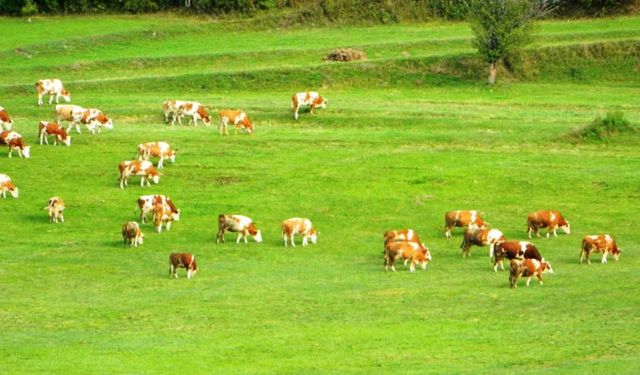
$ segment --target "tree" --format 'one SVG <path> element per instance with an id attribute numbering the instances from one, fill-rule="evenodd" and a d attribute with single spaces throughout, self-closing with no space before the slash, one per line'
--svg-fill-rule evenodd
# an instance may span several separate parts
<path id="1" fill-rule="evenodd" d="M 532 23 L 535 18 L 550 12 L 555 8 L 557 1 L 537 0 L 469 0 L 470 5 L 469 20 L 474 36 L 473 45 L 482 57 L 489 65 L 489 73 L 488 82 L 491 86 L 495 83 L 497 68 L 497 63 L 515 54 L 524 46 L 530 42 L 531 38 Z"/>

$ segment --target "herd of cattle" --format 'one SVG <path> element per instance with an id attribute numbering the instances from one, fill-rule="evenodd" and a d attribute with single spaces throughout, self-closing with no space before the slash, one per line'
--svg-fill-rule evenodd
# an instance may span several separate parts
<path id="1" fill-rule="evenodd" d="M 509 285 L 516 288 L 519 277 L 527 277 L 527 287 L 532 277 L 537 277 L 542 285 L 542 273 L 554 271 L 532 242 L 507 240 L 499 229 L 489 229 L 479 212 L 458 210 L 445 213 L 444 233 L 446 238 L 451 238 L 451 230 L 455 227 L 465 228 L 461 246 L 463 258 L 469 256 L 471 246 L 488 246 L 494 272 L 500 267 L 504 271 L 504 258 L 510 261 Z M 102 128 L 113 129 L 113 121 L 98 109 L 59 103 L 60 97 L 69 102 L 72 98 L 59 79 L 45 79 L 37 81 L 38 105 L 43 105 L 43 95 L 49 95 L 49 104 L 56 100 L 55 114 L 57 122 L 40 121 L 38 131 L 39 142 L 48 144 L 48 137 L 53 137 L 54 146 L 60 143 L 71 146 L 70 130 L 74 127 L 80 133 L 80 125 L 84 125 L 92 134 L 99 133 Z M 160 174 L 157 169 L 163 168 L 163 162 L 168 159 L 175 164 L 176 153 L 167 142 L 151 142 L 138 145 L 138 160 L 123 160 L 119 165 L 119 184 L 121 189 L 128 185 L 128 179 L 132 176 L 139 176 L 141 186 L 159 183 Z M 424 270 L 433 257 L 415 230 L 403 229 L 384 232 L 384 258 L 385 270 L 396 271 L 395 262 L 401 258 L 413 273 L 417 264 Z M 153 214 L 153 224 L 159 234 L 164 226 L 169 231 L 172 221 L 180 221 L 180 212 L 170 198 L 163 195 L 142 195 L 137 200 L 141 223 L 147 223 L 149 213 Z M 203 104 L 192 101 L 167 100 L 162 105 L 165 121 L 175 125 L 176 119 L 181 126 L 184 115 L 190 118 L 189 124 L 197 125 L 198 120 L 209 126 L 212 120 Z M 238 233 L 236 242 L 245 241 L 249 235 L 257 242 L 262 242 L 261 231 L 257 229 L 252 219 L 246 216 L 219 214 L 216 242 L 224 242 L 224 235 L 226 231 Z M 603 253 L 601 262 L 605 264 L 610 253 L 617 262 L 621 250 L 609 233 L 583 236 L 580 255 L 580 263 L 586 262 L 590 264 L 590 255 L 595 252 Z M 539 229 L 548 227 L 547 238 L 552 234 L 557 237 L 557 228 L 570 235 L 570 224 L 557 210 L 532 212 L 527 219 L 529 240 L 532 233 L 540 238 Z M 281 223 L 284 246 L 295 246 L 294 235 L 302 235 L 302 246 L 307 246 L 308 242 L 316 243 L 318 234 L 308 218 L 290 218 Z M 13 123 L 5 108 L 0 107 L 0 145 L 9 146 L 9 158 L 15 150 L 20 157 L 30 158 L 30 149 L 21 135 L 11 130 Z M 218 130 L 221 135 L 228 135 L 227 128 L 230 123 L 238 130 L 253 134 L 254 130 L 252 122 L 246 112 L 237 110 L 221 110 L 219 114 Z M 315 92 L 294 93 L 291 100 L 295 120 L 299 118 L 299 109 L 307 105 L 312 114 L 315 107 L 326 108 L 327 100 Z M 171 253 L 170 258 L 170 277 L 178 278 L 177 268 L 185 268 L 190 279 L 198 270 L 194 255 L 189 253 Z M 122 236 L 125 245 L 134 246 L 143 245 L 144 235 L 136 221 L 129 221 L 122 225 Z M 54 223 L 64 222 L 64 201 L 59 197 L 52 197 L 45 208 L 48 212 L 49 220 Z M 8 191 L 15 199 L 19 196 L 19 189 L 6 174 L 0 174 L 0 193 L 4 199 Z M 66 129 L 59 124 L 62 120 L 68 121 Z M 155 167 L 149 158 L 159 158 Z"/>

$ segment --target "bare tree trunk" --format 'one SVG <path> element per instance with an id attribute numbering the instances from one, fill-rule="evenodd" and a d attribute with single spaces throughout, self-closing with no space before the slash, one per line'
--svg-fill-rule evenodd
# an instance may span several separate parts
<path id="1" fill-rule="evenodd" d="M 497 71 L 496 63 L 494 62 L 489 64 L 489 72 L 488 83 L 489 85 L 493 85 L 495 83 Z"/>

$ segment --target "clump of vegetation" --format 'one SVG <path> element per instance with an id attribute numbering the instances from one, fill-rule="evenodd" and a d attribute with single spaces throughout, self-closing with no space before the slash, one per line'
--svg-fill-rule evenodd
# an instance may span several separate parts
<path id="1" fill-rule="evenodd" d="M 350 48 L 338 48 L 333 50 L 323 59 L 326 61 L 340 61 L 345 62 L 357 60 L 367 60 L 366 52 Z"/>
<path id="2" fill-rule="evenodd" d="M 605 117 L 597 116 L 590 125 L 575 130 L 571 133 L 571 137 L 577 140 L 581 140 L 601 142 L 607 142 L 617 135 L 624 133 L 633 133 L 637 132 L 637 128 L 630 124 L 621 111 L 607 113 Z"/>

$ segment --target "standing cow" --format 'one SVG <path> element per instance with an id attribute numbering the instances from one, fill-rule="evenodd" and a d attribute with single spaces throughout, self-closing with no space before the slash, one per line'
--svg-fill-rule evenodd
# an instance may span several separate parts
<path id="1" fill-rule="evenodd" d="M 124 190 L 124 186 L 128 186 L 128 178 L 131 176 L 141 176 L 141 187 L 143 187 L 145 182 L 146 181 L 148 187 L 151 181 L 158 185 L 160 176 L 157 170 L 150 161 L 141 161 L 135 160 L 133 161 L 122 161 L 118 166 L 120 175 L 119 178 L 120 188 Z"/>
<path id="2" fill-rule="evenodd" d="M 503 233 L 497 229 L 470 227 L 465 230 L 460 248 L 462 249 L 462 257 L 470 256 L 470 249 L 472 245 L 481 246 L 489 245 L 490 247 L 489 255 L 493 258 L 495 242 L 505 241 Z"/>
<path id="3" fill-rule="evenodd" d="M 177 273 L 179 268 L 185 268 L 187 271 L 187 276 L 189 280 L 198 270 L 197 264 L 194 255 L 190 253 L 172 253 L 169 258 L 169 262 L 170 266 L 169 272 L 170 278 L 172 277 L 179 278 Z"/>
<path id="4" fill-rule="evenodd" d="M 563 233 L 570 234 L 570 226 L 569 222 L 565 220 L 561 213 L 556 210 L 543 210 L 535 212 L 529 214 L 527 219 L 528 227 L 527 232 L 530 239 L 533 231 L 537 237 L 541 237 L 538 231 L 541 228 L 548 228 L 547 239 L 552 234 L 557 237 L 556 231 L 558 227 L 563 230 Z"/>
<path id="5" fill-rule="evenodd" d="M 0 130 L 11 130 L 13 125 L 13 122 L 7 111 L 2 107 L 0 105 Z"/>
<path id="6" fill-rule="evenodd" d="M 326 108 L 327 104 L 327 100 L 321 96 L 318 92 L 300 92 L 292 95 L 291 101 L 291 105 L 294 110 L 294 118 L 297 120 L 299 116 L 298 112 L 300 107 L 305 106 L 310 106 L 310 113 L 313 114 L 315 108 L 318 107 L 322 108 Z"/>
<path id="7" fill-rule="evenodd" d="M 239 233 L 236 241 L 238 244 L 242 238 L 244 242 L 247 243 L 247 236 L 251 235 L 257 243 L 263 242 L 262 241 L 261 231 L 257 229 L 251 218 L 241 215 L 230 215 L 220 214 L 218 218 L 218 222 L 217 243 L 224 242 L 224 235 L 226 231 L 235 232 Z"/>
<path id="8" fill-rule="evenodd" d="M 137 247 L 138 245 L 142 245 L 144 240 L 144 235 L 140 229 L 138 224 L 134 221 L 130 221 L 123 224 L 122 229 L 122 234 L 125 247 L 128 243 L 129 247 L 133 246 Z"/>
<path id="9" fill-rule="evenodd" d="M 180 211 L 174 204 L 172 200 L 164 195 L 144 195 L 139 197 L 137 201 L 137 205 L 140 211 L 140 215 L 141 223 L 147 223 L 147 214 L 153 211 L 156 205 L 160 204 L 168 206 L 171 210 L 172 219 L 175 221 L 179 221 L 180 215 Z"/>
<path id="10" fill-rule="evenodd" d="M 533 243 L 526 241 L 501 241 L 494 244 L 493 264 L 494 272 L 496 272 L 499 265 L 503 271 L 504 269 L 503 261 L 505 257 L 510 260 L 517 259 L 534 259 L 540 261 L 544 261 L 544 260 L 537 248 Z"/>
<path id="11" fill-rule="evenodd" d="M 39 121 L 39 134 L 40 144 L 46 143 L 48 146 L 48 141 L 47 136 L 54 136 L 54 146 L 58 144 L 58 142 L 64 143 L 65 145 L 70 146 L 71 142 L 71 137 L 63 127 L 56 123 L 45 121 Z"/>
<path id="12" fill-rule="evenodd" d="M 11 159 L 14 149 L 18 152 L 19 157 L 30 158 L 30 146 L 26 145 L 22 137 L 19 133 L 12 131 L 2 131 L 0 134 L 0 145 L 6 145 L 9 149 L 9 153 L 8 155 Z"/>
<path id="13" fill-rule="evenodd" d="M 554 273 L 550 263 L 545 261 L 541 261 L 534 259 L 526 259 L 522 260 L 518 259 L 511 260 L 511 264 L 509 280 L 511 288 L 517 288 L 517 280 L 521 277 L 527 277 L 526 285 L 529 286 L 532 277 L 535 276 L 539 279 L 540 285 L 543 285 L 542 274 L 543 272 Z"/>
<path id="14" fill-rule="evenodd" d="M 426 270 L 427 263 L 432 260 L 431 254 L 425 245 L 421 243 L 402 241 L 390 241 L 385 244 L 385 271 L 391 268 L 393 272 L 396 272 L 395 265 L 395 261 L 400 258 L 404 259 L 405 266 L 410 261 L 410 272 L 415 272 L 415 265 L 419 264 L 423 270 Z"/>
<path id="15" fill-rule="evenodd" d="M 53 100 L 53 96 L 55 95 L 56 104 L 60 103 L 59 102 L 59 98 L 62 97 L 66 102 L 70 102 L 71 98 L 70 93 L 63 86 L 62 82 L 58 79 L 43 79 L 38 81 L 35 85 L 36 89 L 38 93 L 38 106 L 41 106 L 43 104 L 42 97 L 47 94 L 50 96 L 49 101 L 49 105 L 51 105 Z"/>
<path id="16" fill-rule="evenodd" d="M 235 126 L 235 134 L 237 134 L 239 128 L 250 134 L 254 133 L 253 132 L 253 126 L 246 112 L 237 110 L 224 110 L 219 112 L 219 123 L 218 128 L 220 135 L 228 135 L 227 128 L 229 122 Z"/>
<path id="17" fill-rule="evenodd" d="M 211 126 L 211 120 L 209 115 L 205 107 L 201 104 L 197 102 L 185 102 L 177 108 L 177 116 L 174 115 L 174 120 L 171 125 L 175 125 L 175 118 L 178 118 L 179 125 L 182 125 L 181 119 L 184 115 L 190 117 L 189 125 L 194 124 L 192 125 L 197 126 L 198 119 L 201 119 L 206 126 Z"/>
<path id="18" fill-rule="evenodd" d="M 48 210 L 49 221 L 51 222 L 58 223 L 58 219 L 59 220 L 64 223 L 64 217 L 63 212 L 65 208 L 65 204 L 63 200 L 56 196 L 49 199 L 47 207 L 44 207 L 44 209 Z"/>
<path id="19" fill-rule="evenodd" d="M 302 237 L 302 246 L 307 246 L 309 239 L 313 244 L 317 244 L 317 238 L 318 234 L 316 230 L 309 219 L 301 218 L 292 218 L 286 220 L 282 222 L 282 237 L 284 241 L 285 246 L 287 246 L 288 239 L 295 248 L 294 238 L 295 234 L 300 234 Z"/>
<path id="20" fill-rule="evenodd" d="M 486 224 L 480 215 L 478 211 L 474 210 L 458 210 L 446 212 L 445 217 L 445 225 L 444 229 L 446 238 L 451 238 L 451 232 L 452 228 L 457 227 L 464 227 L 475 226 L 479 228 L 485 228 Z"/>
<path id="21" fill-rule="evenodd" d="M 580 263 L 582 264 L 585 259 L 589 265 L 591 263 L 589 257 L 594 252 L 599 252 L 603 253 L 601 263 L 607 263 L 607 255 L 611 253 L 615 260 L 619 261 L 619 255 L 623 250 L 617 246 L 615 239 L 610 234 L 601 234 L 597 235 L 588 235 L 583 238 L 580 256 Z"/>
<path id="22" fill-rule="evenodd" d="M 154 205 L 153 212 L 153 222 L 156 229 L 159 234 L 161 232 L 163 223 L 164 223 L 166 230 L 170 230 L 171 225 L 173 221 L 179 221 L 179 217 L 180 213 L 176 212 L 172 209 L 172 205 L 165 203 L 160 202 Z"/>
<path id="23" fill-rule="evenodd" d="M 171 149 L 171 146 L 166 142 L 151 142 L 138 145 L 138 160 L 149 160 L 150 157 L 158 158 L 160 159 L 158 163 L 157 168 L 163 168 L 163 161 L 168 158 L 173 163 L 175 163 L 176 151 Z"/>
<path id="24" fill-rule="evenodd" d="M 165 100 L 162 105 L 163 111 L 165 118 L 165 123 L 169 123 L 169 114 L 172 114 L 172 125 L 174 125 L 177 117 L 179 107 L 186 103 L 187 103 L 187 101 L 175 100 Z"/>
<path id="25" fill-rule="evenodd" d="M 17 198 L 18 198 L 19 194 L 19 190 L 17 186 L 14 184 L 9 176 L 5 174 L 0 174 L 0 194 L 4 198 L 6 198 L 6 192 L 10 193 L 12 197 Z"/>

